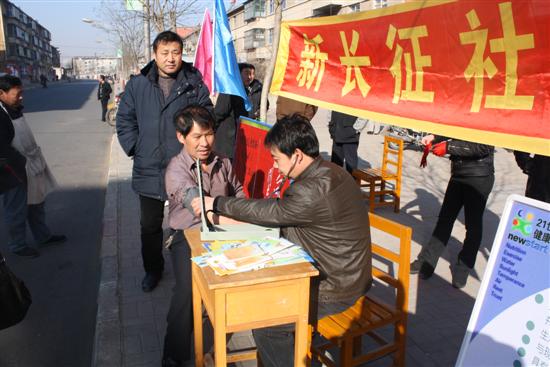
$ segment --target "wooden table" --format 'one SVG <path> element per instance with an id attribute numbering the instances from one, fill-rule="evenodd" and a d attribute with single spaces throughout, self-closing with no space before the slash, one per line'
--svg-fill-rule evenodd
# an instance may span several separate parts
<path id="1" fill-rule="evenodd" d="M 214 345 L 215 367 L 226 366 L 227 362 L 233 362 L 255 358 L 255 352 L 244 353 L 233 356 L 226 356 L 226 334 L 246 330 L 290 323 L 295 323 L 295 366 L 306 366 L 310 278 L 318 275 L 318 271 L 309 263 L 302 263 L 269 268 L 226 276 L 217 276 L 210 267 L 201 268 L 192 262 L 192 279 L 195 357 L 196 367 L 203 367 L 203 356 L 202 303 L 204 305 L 214 329 Z M 204 252 L 198 229 L 187 229 L 185 235 L 191 249 L 192 256 L 198 256 Z"/>

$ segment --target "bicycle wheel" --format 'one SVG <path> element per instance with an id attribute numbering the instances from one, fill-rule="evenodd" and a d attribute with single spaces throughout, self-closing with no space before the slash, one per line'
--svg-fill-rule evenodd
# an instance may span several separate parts
<path id="1" fill-rule="evenodd" d="M 115 126 L 117 110 L 116 106 L 115 108 L 109 109 L 107 113 L 107 123 L 111 126 Z"/>

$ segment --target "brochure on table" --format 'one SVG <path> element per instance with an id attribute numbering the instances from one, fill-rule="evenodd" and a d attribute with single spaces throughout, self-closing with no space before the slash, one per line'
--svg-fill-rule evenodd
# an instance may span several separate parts
<path id="1" fill-rule="evenodd" d="M 550 360 L 550 204 L 513 194 L 507 200 L 492 247 L 489 260 L 460 351 L 456 366 L 549 366 Z"/>
<path id="2" fill-rule="evenodd" d="M 201 207 L 201 240 L 205 241 L 210 240 L 245 240 L 253 238 L 260 238 L 267 236 L 278 238 L 280 235 L 280 228 L 265 227 L 257 225 L 245 223 L 239 224 L 233 224 L 215 225 L 209 222 L 207 218 L 206 219 L 204 196 L 202 180 L 202 172 L 200 160 L 196 160 L 198 182 Z"/>

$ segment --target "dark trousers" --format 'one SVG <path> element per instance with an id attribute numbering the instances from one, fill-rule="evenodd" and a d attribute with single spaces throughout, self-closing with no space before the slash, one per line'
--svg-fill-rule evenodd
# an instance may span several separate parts
<path id="1" fill-rule="evenodd" d="M 102 115 L 101 119 L 102 121 L 106 121 L 106 116 L 108 103 L 109 99 L 108 98 L 106 99 L 102 98 L 101 100 L 100 98 L 102 110 Z"/>
<path id="2" fill-rule="evenodd" d="M 489 176 L 471 177 L 451 177 L 445 195 L 437 223 L 432 236 L 444 245 L 446 245 L 450 237 L 454 223 L 462 207 L 464 207 L 464 211 L 466 234 L 461 252 L 458 257 L 464 264 L 470 268 L 474 267 L 478 250 L 481 243 L 483 227 L 483 215 L 487 200 L 494 183 L 494 175 Z"/>
<path id="3" fill-rule="evenodd" d="M 347 171 L 351 173 L 353 169 L 356 169 L 358 164 L 358 143 L 337 143 L 333 141 L 331 157 L 331 161 L 339 166 L 344 166 Z"/>
<path id="4" fill-rule="evenodd" d="M 258 329 L 254 329 L 252 332 L 263 367 L 286 367 L 294 365 L 294 348 L 295 338 L 294 331 L 295 327 L 293 323 L 284 325 Z M 353 305 L 356 301 L 339 301 L 341 302 L 322 303 L 318 303 L 317 314 L 317 320 L 329 315 L 340 313 Z M 317 344 L 320 338 L 320 335 L 314 335 L 312 343 Z M 321 364 L 312 360 L 312 367 L 320 366 Z"/>
<path id="5" fill-rule="evenodd" d="M 182 231 L 175 232 L 170 251 L 175 279 L 175 284 L 167 317 L 167 327 L 164 342 L 164 348 L 163 359 L 168 358 L 180 363 L 191 359 L 191 348 L 193 325 L 192 302 L 191 257 L 190 249 Z"/>
<path id="6" fill-rule="evenodd" d="M 162 224 L 164 216 L 164 201 L 163 201 L 139 195 L 140 200 L 141 218 L 140 222 L 141 228 L 141 249 L 144 268 L 146 273 L 162 274 L 164 267 L 164 261 L 162 253 L 163 245 L 163 233 Z"/>

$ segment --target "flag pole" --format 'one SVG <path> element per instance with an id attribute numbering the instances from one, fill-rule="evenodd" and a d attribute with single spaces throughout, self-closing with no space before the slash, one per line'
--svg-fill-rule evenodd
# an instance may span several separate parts
<path id="1" fill-rule="evenodd" d="M 216 0 L 213 0 L 214 6 L 213 5 L 214 12 L 212 38 L 212 70 L 211 75 L 212 81 L 211 86 L 212 84 L 212 89 L 211 93 L 214 95 L 217 91 L 215 83 L 215 53 L 216 25 L 216 17 L 217 13 L 216 4 Z"/>

